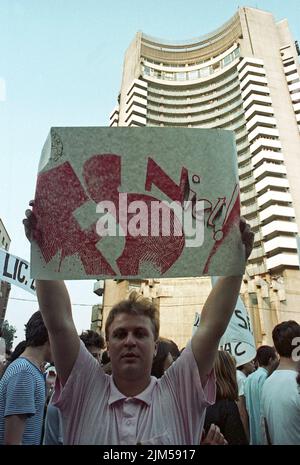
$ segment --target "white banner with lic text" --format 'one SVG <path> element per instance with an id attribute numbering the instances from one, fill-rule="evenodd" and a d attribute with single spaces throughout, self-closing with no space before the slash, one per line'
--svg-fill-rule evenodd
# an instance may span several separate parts
<path id="1" fill-rule="evenodd" d="M 20 258 L 9 253 L 5 249 L 0 249 L 0 280 L 6 281 L 23 289 L 35 295 L 35 284 L 34 279 L 30 278 L 30 264 L 26 261 Z"/>

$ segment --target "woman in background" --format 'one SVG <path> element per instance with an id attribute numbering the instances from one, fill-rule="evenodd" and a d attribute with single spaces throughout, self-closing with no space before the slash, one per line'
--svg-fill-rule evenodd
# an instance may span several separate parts
<path id="1" fill-rule="evenodd" d="M 172 364 L 174 360 L 171 354 L 171 349 L 169 341 L 165 339 L 161 338 L 159 338 L 158 343 L 157 352 L 153 360 L 151 375 L 157 377 L 155 378 L 160 378 L 164 373 L 167 368 Z"/>
<path id="2" fill-rule="evenodd" d="M 215 363 L 216 384 L 217 388 L 215 404 L 207 408 L 205 423 L 204 427 L 207 432 L 212 424 L 217 425 L 229 444 L 248 444 L 248 442 L 240 416 L 237 404 L 238 398 L 238 387 L 236 377 L 236 371 L 235 362 L 232 356 L 227 351 L 218 351 L 218 354 Z"/>

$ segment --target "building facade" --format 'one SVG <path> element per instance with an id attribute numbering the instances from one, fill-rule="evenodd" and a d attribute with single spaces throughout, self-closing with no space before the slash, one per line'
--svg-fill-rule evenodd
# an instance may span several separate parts
<path id="1" fill-rule="evenodd" d="M 271 343 L 272 328 L 280 321 L 294 319 L 300 323 L 300 274 L 296 240 L 300 226 L 300 70 L 298 58 L 299 48 L 289 30 L 287 20 L 276 22 L 271 13 L 253 8 L 240 8 L 234 16 L 216 31 L 190 41 L 172 42 L 157 39 L 140 32 L 136 34 L 125 55 L 122 83 L 118 103 L 110 117 L 110 126 L 140 126 L 221 128 L 233 130 L 236 136 L 241 200 L 241 212 L 255 232 L 255 243 L 243 281 L 242 295 L 252 318 L 257 343 Z M 162 335 L 175 339 L 179 344 L 184 345 L 190 336 L 195 312 L 200 311 L 211 286 L 207 277 L 172 280 L 149 280 L 135 283 L 106 281 L 102 308 L 104 321 L 110 307 L 118 297 L 125 297 L 133 286 L 138 287 L 143 293 L 156 299 L 160 309 Z"/>
<path id="2" fill-rule="evenodd" d="M 4 320 L 7 307 L 9 295 L 11 287 L 9 283 L 4 281 L 3 282 L 0 278 L 0 329 Z M 10 244 L 11 240 L 9 235 L 0 217 L 0 248 L 4 249 L 4 250 L 8 251 Z"/>

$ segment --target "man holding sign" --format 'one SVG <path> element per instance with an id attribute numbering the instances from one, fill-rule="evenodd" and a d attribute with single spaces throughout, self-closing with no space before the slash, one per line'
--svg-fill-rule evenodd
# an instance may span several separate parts
<path id="1" fill-rule="evenodd" d="M 220 340 L 225 331 L 234 310 L 243 276 L 227 276 L 220 279 L 209 295 L 202 312 L 201 324 L 186 349 L 160 380 L 150 376 L 152 363 L 156 350 L 159 328 L 158 312 L 152 302 L 134 297 L 120 303 L 111 310 L 106 323 L 106 338 L 112 366 L 112 376 L 105 375 L 102 369 L 80 342 L 72 317 L 70 300 L 64 281 L 36 280 L 36 286 L 39 305 L 48 331 L 60 384 L 56 386 L 55 400 L 62 413 L 65 435 L 64 444 L 199 444 L 204 421 L 206 407 L 215 401 L 215 381 L 212 369 Z M 245 221 L 240 220 L 241 237 L 246 259 L 250 255 L 253 245 L 253 234 Z M 34 214 L 28 209 L 23 221 L 27 237 L 32 241 L 38 228 Z"/>

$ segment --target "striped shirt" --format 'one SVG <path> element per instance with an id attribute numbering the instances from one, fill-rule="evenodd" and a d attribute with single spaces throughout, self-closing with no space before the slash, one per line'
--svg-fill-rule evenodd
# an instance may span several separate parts
<path id="1" fill-rule="evenodd" d="M 41 443 L 44 409 L 46 397 L 46 387 L 44 375 L 35 365 L 25 358 L 20 357 L 10 364 L 0 381 L 0 444 L 4 443 L 4 435 L 5 417 L 24 414 L 27 415 L 24 432 L 22 440 L 22 444 L 27 445 L 37 445 Z"/>

